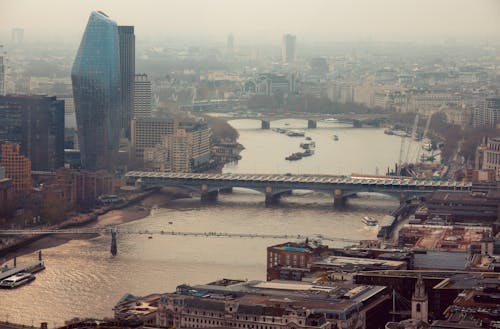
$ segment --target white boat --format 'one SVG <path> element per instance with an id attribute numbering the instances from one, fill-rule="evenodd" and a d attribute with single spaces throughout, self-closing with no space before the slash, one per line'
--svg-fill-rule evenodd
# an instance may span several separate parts
<path id="1" fill-rule="evenodd" d="M 362 221 L 365 225 L 370 226 L 376 226 L 378 223 L 378 221 L 372 217 L 366 216 L 365 215 L 362 219 Z"/>
<path id="2" fill-rule="evenodd" d="M 324 122 L 338 122 L 338 119 L 334 118 L 328 118 L 324 119 Z"/>
<path id="3" fill-rule="evenodd" d="M 10 289 L 19 287 L 32 281 L 35 280 L 35 276 L 33 274 L 29 273 L 20 272 L 20 273 L 15 274 L 1 281 L 0 282 L 0 288 L 6 288 Z"/>

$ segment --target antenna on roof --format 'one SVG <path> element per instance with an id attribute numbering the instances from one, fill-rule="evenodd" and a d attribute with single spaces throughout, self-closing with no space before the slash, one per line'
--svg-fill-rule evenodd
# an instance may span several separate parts
<path id="1" fill-rule="evenodd" d="M 109 18 L 109 16 L 102 11 L 99 11 L 97 12 L 104 16 Z"/>

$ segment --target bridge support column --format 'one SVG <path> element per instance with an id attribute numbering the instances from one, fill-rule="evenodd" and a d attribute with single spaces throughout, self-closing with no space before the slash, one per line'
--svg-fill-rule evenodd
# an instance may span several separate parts
<path id="1" fill-rule="evenodd" d="M 400 193 L 400 205 L 401 205 L 405 204 L 408 200 L 409 196 L 407 192 L 403 191 L 401 192 Z"/>
<path id="2" fill-rule="evenodd" d="M 261 128 L 264 129 L 270 129 L 270 120 L 261 120 Z"/>
<path id="3" fill-rule="evenodd" d="M 217 201 L 218 195 L 218 191 L 211 191 L 209 192 L 202 192 L 201 197 L 201 201 L 204 202 L 212 202 Z"/>
<path id="4" fill-rule="evenodd" d="M 335 189 L 334 194 L 334 208 L 341 209 L 345 207 L 346 205 L 346 200 L 347 198 L 343 195 L 343 191 L 340 189 Z"/>
<path id="5" fill-rule="evenodd" d="M 213 191 L 209 191 L 208 188 L 207 184 L 202 184 L 200 189 L 201 191 L 201 201 L 204 202 L 209 202 L 216 201 L 218 196 L 218 192 L 217 190 Z"/>
<path id="6" fill-rule="evenodd" d="M 308 128 L 311 129 L 317 128 L 317 121 L 315 120 L 309 119 L 308 122 Z"/>
<path id="7" fill-rule="evenodd" d="M 278 204 L 281 196 L 280 194 L 273 194 L 273 190 L 271 186 L 267 186 L 265 190 L 265 205 L 268 206 Z"/>

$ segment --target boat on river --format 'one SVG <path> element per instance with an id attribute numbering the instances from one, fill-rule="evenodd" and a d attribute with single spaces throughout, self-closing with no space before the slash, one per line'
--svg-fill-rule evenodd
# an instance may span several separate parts
<path id="1" fill-rule="evenodd" d="M 300 143 L 300 146 L 301 148 L 306 150 L 315 148 L 315 142 L 313 141 L 309 141 L 311 142 L 304 142 Z"/>
<path id="2" fill-rule="evenodd" d="M 296 161 L 302 159 L 302 153 L 298 152 L 296 153 L 294 153 L 289 156 L 286 157 L 285 160 L 292 161 Z"/>
<path id="3" fill-rule="evenodd" d="M 362 221 L 365 225 L 370 226 L 376 226 L 378 223 L 378 221 L 372 217 L 368 216 L 364 216 L 362 219 Z"/>
<path id="4" fill-rule="evenodd" d="M 296 130 L 291 130 L 287 132 L 286 135 L 290 137 L 303 137 L 305 136 L 305 132 Z"/>
<path id="5" fill-rule="evenodd" d="M 0 288 L 10 289 L 17 288 L 30 282 L 34 280 L 35 280 L 35 276 L 33 274 L 25 272 L 19 272 L 1 281 L 0 282 Z"/>

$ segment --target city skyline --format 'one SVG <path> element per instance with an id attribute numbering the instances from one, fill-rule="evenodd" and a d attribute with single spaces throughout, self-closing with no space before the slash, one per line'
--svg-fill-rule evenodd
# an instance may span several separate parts
<path id="1" fill-rule="evenodd" d="M 232 32 L 239 43 L 258 39 L 261 43 L 277 40 L 285 33 L 297 34 L 299 39 L 315 41 L 338 41 L 359 39 L 437 41 L 445 39 L 472 40 L 477 39 L 499 40 L 500 22 L 500 2 L 489 0 L 473 1 L 463 0 L 455 1 L 447 0 L 438 2 L 428 1 L 382 1 L 376 2 L 364 0 L 348 1 L 326 1 L 318 0 L 311 3 L 300 1 L 274 1 L 273 4 L 222 0 L 213 2 L 189 1 L 173 1 L 162 3 L 151 1 L 124 4 L 114 0 L 105 2 L 91 1 L 70 3 L 59 0 L 52 0 L 41 3 L 29 0 L 10 2 L 2 0 L 0 4 L 0 12 L 10 14 L 1 18 L 0 38 L 6 41 L 10 39 L 12 28 L 25 28 L 25 40 L 57 39 L 64 38 L 75 40 L 80 35 L 88 12 L 95 10 L 100 10 L 115 18 L 125 25 L 134 25 L 142 38 L 157 37 L 188 37 L 223 40 L 228 33 Z M 61 8 L 63 15 L 51 8 Z"/>

